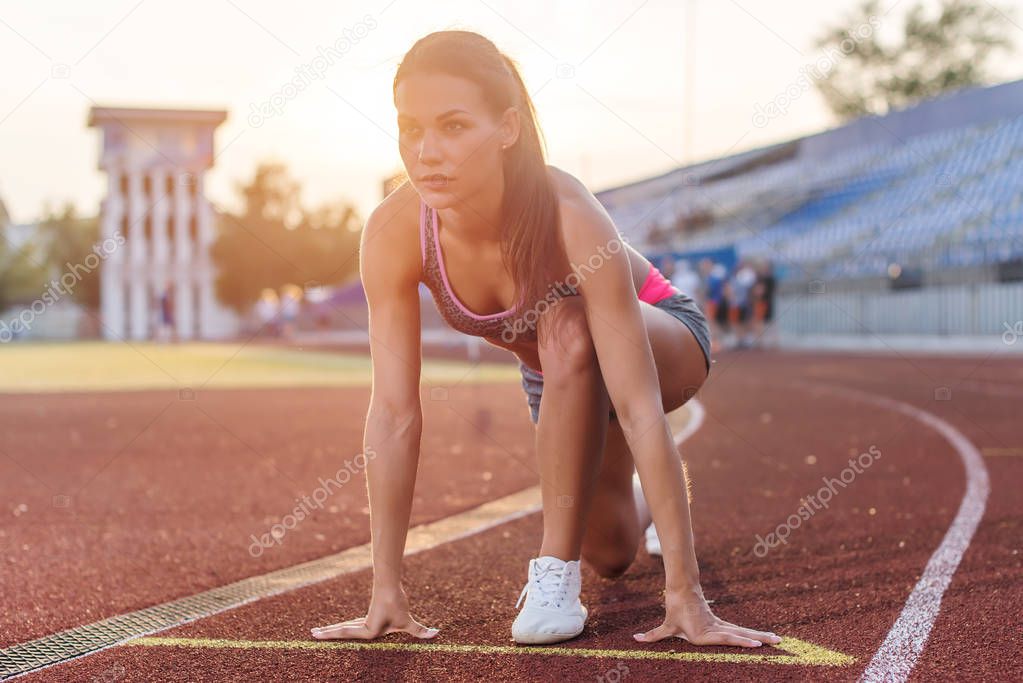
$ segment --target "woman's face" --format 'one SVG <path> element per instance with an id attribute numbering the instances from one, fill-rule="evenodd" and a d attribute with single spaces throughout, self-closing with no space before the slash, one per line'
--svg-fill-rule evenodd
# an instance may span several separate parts
<path id="1" fill-rule="evenodd" d="M 493 117 L 479 87 L 469 80 L 441 73 L 411 75 L 401 80 L 395 94 L 398 122 L 400 152 L 405 169 L 415 189 L 432 208 L 447 208 L 476 194 L 489 185 L 503 180 L 501 175 L 502 145 L 510 145 L 515 141 L 518 131 L 517 111 L 510 107 L 499 120 Z M 441 174 L 447 178 L 440 182 L 431 182 L 426 178 L 433 174 Z"/>

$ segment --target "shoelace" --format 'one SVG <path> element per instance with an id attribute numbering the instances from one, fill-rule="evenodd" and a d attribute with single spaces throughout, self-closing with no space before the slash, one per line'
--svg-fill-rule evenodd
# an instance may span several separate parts
<path id="1" fill-rule="evenodd" d="M 546 606 L 553 603 L 560 608 L 562 598 L 566 597 L 564 587 L 564 567 L 547 566 L 549 567 L 539 569 L 536 577 L 532 583 L 527 582 L 522 591 L 516 604 L 517 609 L 532 585 L 539 591 L 541 599 L 540 606 Z M 549 575 L 552 579 L 545 582 Z"/>

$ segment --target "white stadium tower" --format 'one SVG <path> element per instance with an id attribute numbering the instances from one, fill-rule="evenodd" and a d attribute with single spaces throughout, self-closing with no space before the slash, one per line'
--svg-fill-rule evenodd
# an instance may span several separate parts
<path id="1" fill-rule="evenodd" d="M 104 337 L 110 340 L 153 338 L 161 313 L 161 297 L 170 289 L 171 323 L 179 339 L 211 339 L 232 335 L 237 327 L 234 314 L 220 306 L 214 294 L 215 269 L 209 254 L 215 234 L 213 209 L 203 194 L 205 172 L 213 165 L 213 133 L 226 118 L 226 111 L 92 107 L 87 125 L 100 128 L 103 134 L 99 168 L 107 173 L 108 189 L 100 208 L 101 246 L 107 253 L 101 275 L 101 309 Z"/>

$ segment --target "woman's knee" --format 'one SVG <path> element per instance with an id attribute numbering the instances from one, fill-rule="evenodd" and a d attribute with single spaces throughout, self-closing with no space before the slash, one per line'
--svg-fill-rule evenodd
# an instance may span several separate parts
<path id="1" fill-rule="evenodd" d="M 597 486 L 594 501 L 588 516 L 587 527 L 583 540 L 582 555 L 597 573 L 604 578 L 615 578 L 623 574 L 634 562 L 643 532 L 639 525 L 635 499 L 632 492 L 631 455 L 625 454 L 629 462 L 628 471 L 616 472 L 620 468 L 614 463 L 608 463 L 607 458 L 616 454 L 605 452 L 605 460 Z"/>
<path id="2" fill-rule="evenodd" d="M 615 542 L 588 548 L 584 545 L 581 555 L 595 572 L 603 578 L 612 579 L 622 576 L 634 562 L 638 552 L 639 535 L 626 534 Z"/>

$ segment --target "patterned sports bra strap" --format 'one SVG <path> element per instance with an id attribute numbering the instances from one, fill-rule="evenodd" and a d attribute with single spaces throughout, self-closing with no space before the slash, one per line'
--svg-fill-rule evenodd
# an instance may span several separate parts
<path id="1" fill-rule="evenodd" d="M 419 229 L 420 241 L 422 260 L 422 264 L 425 269 L 426 262 L 426 220 L 427 214 L 425 201 L 420 200 L 420 212 Z"/>

